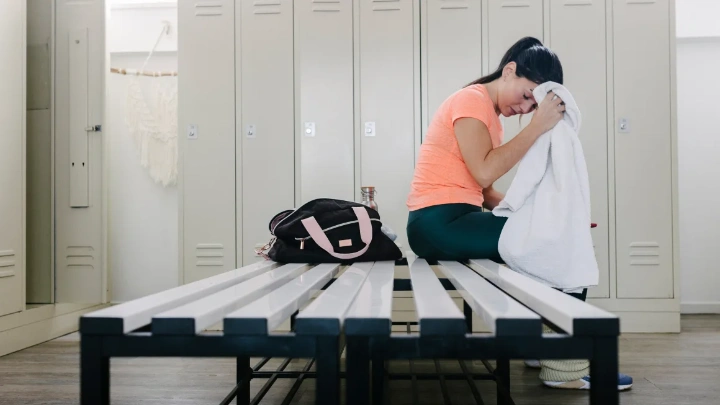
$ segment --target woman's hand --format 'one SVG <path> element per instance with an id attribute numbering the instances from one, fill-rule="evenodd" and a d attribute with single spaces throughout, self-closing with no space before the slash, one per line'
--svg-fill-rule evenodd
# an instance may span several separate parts
<path id="1" fill-rule="evenodd" d="M 565 105 L 562 99 L 553 92 L 551 91 L 546 96 L 534 113 L 530 125 L 534 126 L 536 131 L 538 132 L 538 136 L 550 130 L 563 118 L 563 114 L 565 110 Z"/>

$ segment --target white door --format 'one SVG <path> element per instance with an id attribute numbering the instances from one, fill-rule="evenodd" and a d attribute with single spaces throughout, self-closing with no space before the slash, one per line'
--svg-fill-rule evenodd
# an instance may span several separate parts
<path id="1" fill-rule="evenodd" d="M 547 44 L 557 53 L 563 66 L 565 86 L 569 89 L 580 108 L 582 116 L 582 124 L 579 135 L 588 167 L 591 199 L 592 221 L 599 224 L 592 231 L 593 242 L 600 273 L 599 285 L 589 290 L 589 297 L 610 297 L 609 262 L 609 234 L 610 226 L 608 202 L 608 147 L 607 124 L 606 3 L 601 0 L 586 1 L 581 4 L 571 3 L 564 0 L 552 0 L 550 4 L 550 36 Z"/>
<path id="2" fill-rule="evenodd" d="M 294 95 L 293 66 L 293 0 L 283 0 L 273 4 L 245 1 L 236 3 L 235 34 L 235 51 L 239 61 L 236 66 L 238 140 L 241 151 L 237 156 L 237 165 L 242 171 L 237 187 L 242 190 L 238 206 L 240 212 L 237 232 L 242 249 L 238 257 L 238 267 L 263 259 L 254 253 L 255 246 L 269 241 L 271 237 L 268 227 L 269 219 L 279 212 L 294 207 L 295 191 Z"/>
<path id="3" fill-rule="evenodd" d="M 543 1 L 539 0 L 523 1 L 497 0 L 489 0 L 489 4 L 486 19 L 488 38 L 488 73 L 495 71 L 507 50 L 520 39 L 526 36 L 531 36 L 543 41 L 544 26 L 543 13 Z M 514 116 L 509 118 L 501 117 L 504 128 L 504 143 L 508 142 L 524 128 L 532 120 L 532 113 L 522 116 Z M 517 170 L 517 165 L 495 182 L 494 188 L 503 192 L 507 191 Z"/>
<path id="4" fill-rule="evenodd" d="M 408 212 L 406 204 L 414 169 L 416 142 L 418 138 L 420 116 L 419 103 L 419 68 L 419 56 L 415 51 L 419 46 L 419 30 L 416 24 L 420 4 L 415 1 L 404 0 L 396 2 L 360 2 L 359 15 L 356 21 L 359 25 L 358 50 L 355 56 L 359 62 L 359 90 L 360 122 L 358 127 L 360 140 L 360 182 L 359 186 L 376 186 L 379 212 L 384 223 L 395 231 L 403 248 L 407 247 L 406 227 Z"/>
<path id="5" fill-rule="evenodd" d="M 24 310 L 24 275 L 25 269 L 24 256 L 24 247 L 25 155 L 25 26 L 26 13 L 25 2 L 17 1 L 2 1 L 0 5 L 0 120 L 3 124 L 3 132 L 0 138 L 0 316 Z"/>
<path id="6" fill-rule="evenodd" d="M 102 218 L 103 207 L 103 164 L 102 160 L 103 134 L 101 130 L 88 129 L 103 125 L 105 58 L 105 0 L 56 0 L 55 81 L 55 204 L 56 226 L 56 302 L 100 303 L 105 301 L 103 230 Z"/>

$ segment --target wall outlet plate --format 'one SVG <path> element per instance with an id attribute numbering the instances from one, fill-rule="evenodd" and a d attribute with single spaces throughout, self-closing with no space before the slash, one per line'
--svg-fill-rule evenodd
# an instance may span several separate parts
<path id="1" fill-rule="evenodd" d="M 197 126 L 196 124 L 190 124 L 189 126 L 188 124 L 188 129 L 187 138 L 190 139 L 197 139 L 198 135 Z"/>

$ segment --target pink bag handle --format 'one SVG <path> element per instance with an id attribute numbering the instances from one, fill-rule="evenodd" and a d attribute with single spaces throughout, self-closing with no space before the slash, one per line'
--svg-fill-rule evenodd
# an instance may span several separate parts
<path id="1" fill-rule="evenodd" d="M 366 245 L 363 249 L 354 253 L 336 253 L 331 243 L 313 216 L 302 220 L 303 225 L 310 235 L 320 247 L 334 257 L 342 260 L 349 259 L 353 259 L 358 257 L 365 253 L 369 248 L 372 237 L 372 227 L 369 216 L 365 208 L 359 207 L 352 207 L 358 219 L 360 229 L 361 239 Z"/>

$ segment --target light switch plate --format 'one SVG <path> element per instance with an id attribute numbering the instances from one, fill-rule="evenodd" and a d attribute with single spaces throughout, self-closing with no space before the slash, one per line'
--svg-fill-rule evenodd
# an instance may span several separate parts
<path id="1" fill-rule="evenodd" d="M 315 123 L 313 122 L 305 122 L 304 127 L 304 135 L 308 137 L 314 137 L 316 133 L 315 130 Z"/>
<path id="2" fill-rule="evenodd" d="M 251 124 L 249 125 L 247 125 L 246 132 L 247 139 L 248 138 L 255 138 L 256 136 L 256 130 L 255 125 Z"/>
<path id="3" fill-rule="evenodd" d="M 189 125 L 188 126 L 188 133 L 187 135 L 188 139 L 197 139 L 198 135 L 197 126 L 196 124 L 191 124 Z"/>
<path id="4" fill-rule="evenodd" d="M 365 132 L 364 130 L 365 136 L 374 136 L 376 135 L 375 126 L 375 122 L 365 122 Z"/>

